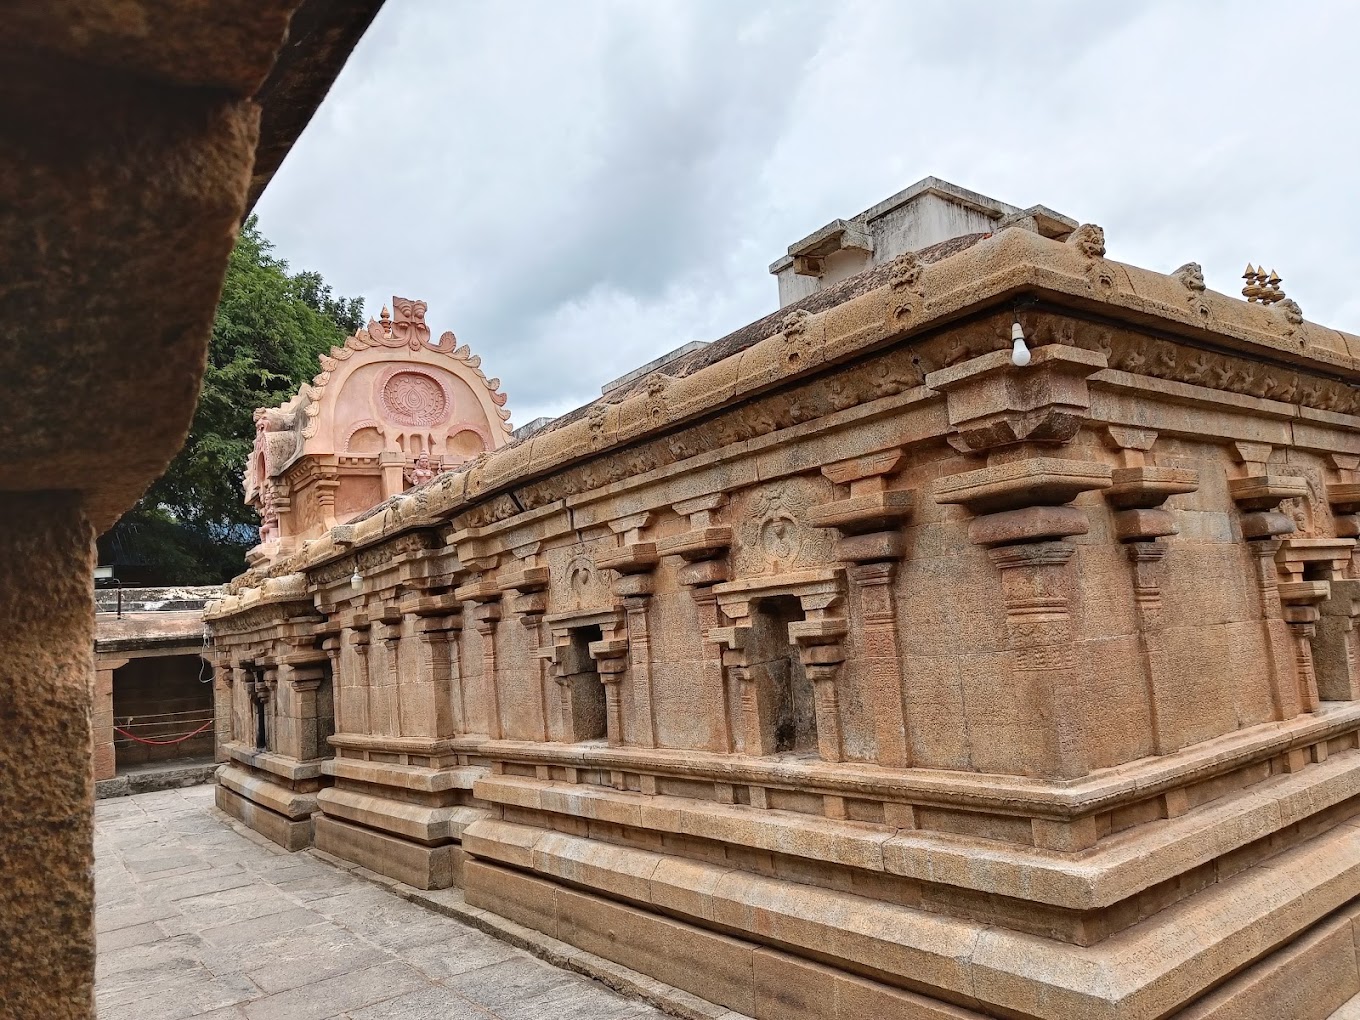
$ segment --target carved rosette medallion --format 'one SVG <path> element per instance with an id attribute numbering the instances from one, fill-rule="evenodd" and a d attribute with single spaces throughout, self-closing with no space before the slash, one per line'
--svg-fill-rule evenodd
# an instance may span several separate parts
<path id="1" fill-rule="evenodd" d="M 390 375 L 382 385 L 380 396 L 381 403 L 387 417 L 398 424 L 414 427 L 429 426 L 441 423 L 448 418 L 450 409 L 447 395 L 439 382 L 427 374 L 410 370 L 403 370 Z"/>

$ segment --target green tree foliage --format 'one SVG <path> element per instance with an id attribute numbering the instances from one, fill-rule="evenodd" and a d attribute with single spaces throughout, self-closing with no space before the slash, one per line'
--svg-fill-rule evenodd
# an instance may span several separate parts
<path id="1" fill-rule="evenodd" d="M 317 272 L 290 273 L 287 263 L 274 256 L 253 215 L 244 225 L 232 253 L 214 323 L 207 368 L 187 443 L 165 472 L 101 543 L 101 560 L 143 561 L 143 568 L 125 570 L 143 584 L 221 583 L 244 569 L 244 553 L 256 540 L 257 516 L 243 503 L 242 476 L 255 434 L 253 409 L 278 404 L 319 371 L 318 355 L 341 343 L 362 324 L 362 299 L 337 297 Z"/>

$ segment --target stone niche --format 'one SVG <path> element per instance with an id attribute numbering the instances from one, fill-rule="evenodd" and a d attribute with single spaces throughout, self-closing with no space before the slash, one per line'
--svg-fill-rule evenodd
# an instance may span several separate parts
<path id="1" fill-rule="evenodd" d="M 1360 910 L 1360 707 L 1354 625 L 1360 581 L 1353 556 L 1360 502 L 1360 339 L 1305 322 L 1292 302 L 1245 301 L 1207 291 L 1195 265 L 1167 276 L 1106 260 L 1100 228 L 1082 224 L 1056 237 L 1020 216 L 1015 225 L 870 267 L 534 433 L 238 581 L 208 617 L 242 684 L 239 734 L 257 697 L 280 698 L 293 663 L 327 662 L 336 731 L 288 796 L 314 797 L 316 845 L 416 886 L 461 885 L 468 902 L 751 1016 L 1003 1018 L 1325 1018 L 1360 990 L 1350 921 Z M 222 783 L 279 783 L 263 752 L 241 746 Z M 1018 366 L 1011 347 L 1017 322 L 1031 358 Z"/>

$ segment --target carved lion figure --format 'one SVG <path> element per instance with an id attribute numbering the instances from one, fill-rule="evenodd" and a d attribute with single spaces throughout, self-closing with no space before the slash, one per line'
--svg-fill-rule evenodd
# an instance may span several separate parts
<path id="1" fill-rule="evenodd" d="M 1174 271 L 1173 276 L 1188 290 L 1196 292 L 1203 292 L 1207 288 L 1201 265 L 1196 262 L 1190 262 L 1183 265 Z"/>
<path id="2" fill-rule="evenodd" d="M 1082 224 L 1074 230 L 1068 238 L 1067 243 L 1075 245 L 1084 257 L 1090 259 L 1103 258 L 1106 253 L 1104 229 L 1094 224 Z"/>

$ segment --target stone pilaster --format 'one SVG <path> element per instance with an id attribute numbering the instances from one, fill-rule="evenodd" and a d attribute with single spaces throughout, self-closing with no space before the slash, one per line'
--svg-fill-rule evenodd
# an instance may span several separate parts
<path id="1" fill-rule="evenodd" d="M 492 555 L 481 560 L 469 559 L 467 565 L 479 572 L 477 577 L 455 590 L 455 598 L 461 601 L 472 601 L 477 604 L 473 612 L 474 626 L 481 638 L 482 673 L 488 701 L 487 710 L 488 737 L 499 740 L 503 734 L 500 700 L 496 642 L 497 627 L 502 618 L 503 587 L 489 576 L 500 558 Z"/>
<path id="2" fill-rule="evenodd" d="M 651 672 L 651 646 L 649 610 L 654 584 L 652 573 L 660 559 L 656 543 L 643 540 L 642 531 L 651 521 L 651 513 L 643 513 L 610 522 L 610 528 L 622 539 L 619 547 L 597 558 L 599 567 L 615 573 L 612 593 L 621 603 L 627 622 L 627 671 L 630 677 L 634 728 L 637 745 L 654 748 L 657 743 Z M 601 677 L 606 674 L 602 662 Z"/>
<path id="3" fill-rule="evenodd" d="M 849 487 L 849 497 L 810 509 L 809 524 L 835 529 L 841 536 L 836 547 L 838 558 L 851 564 L 848 575 L 860 608 L 862 627 L 858 664 L 870 686 L 878 762 L 889 767 L 909 766 L 911 741 L 894 586 L 897 575 L 897 562 L 905 555 L 900 525 L 913 512 L 915 491 L 888 488 L 889 477 L 901 468 L 903 453 L 895 448 L 878 454 L 841 462 L 823 468 L 823 474 L 836 484 Z M 827 671 L 818 665 L 818 675 Z"/>
<path id="4" fill-rule="evenodd" d="M 512 596 L 511 609 L 524 629 L 530 634 L 533 646 L 538 649 L 534 664 L 538 674 L 538 704 L 541 728 L 540 739 L 546 741 L 552 740 L 552 707 L 555 701 L 552 679 L 551 649 L 543 648 L 542 623 L 547 607 L 547 589 L 550 579 L 549 567 L 537 563 L 541 543 L 534 542 L 513 550 L 523 567 L 501 579 L 501 590 Z"/>
<path id="5" fill-rule="evenodd" d="M 606 703 L 606 731 L 607 741 L 610 746 L 621 746 L 625 744 L 620 685 L 628 668 L 628 652 L 629 642 L 625 639 L 606 639 L 589 644 L 589 653 L 596 662 L 600 680 L 605 689 Z"/>
<path id="6" fill-rule="evenodd" d="M 129 662 L 127 658 L 96 655 L 92 717 L 93 749 L 93 774 L 96 781 L 115 778 L 116 773 L 116 761 L 113 701 L 114 675 L 116 670 Z"/>
<path id="7" fill-rule="evenodd" d="M 1048 779 L 1074 779 L 1090 771 L 1082 709 L 1086 694 L 1079 680 L 1069 602 L 1075 580 L 1069 564 L 1076 547 L 1064 539 L 1090 531 L 1085 511 L 1068 504 L 1081 493 L 1111 486 L 1111 468 L 1105 463 L 1050 456 L 1047 452 L 1074 439 L 1090 411 L 1087 377 L 1107 365 L 1104 355 L 1069 346 L 1053 345 L 1035 348 L 1028 368 L 1013 367 L 1008 352 L 998 351 L 927 375 L 927 386 L 947 393 L 952 446 L 964 452 L 988 454 L 989 466 L 940 479 L 934 497 L 941 504 L 960 504 L 973 514 L 968 530 L 971 541 L 986 548 L 1000 575 L 1011 682 L 1017 689 L 1014 701 L 1019 713 L 1013 771 Z"/>
<path id="8" fill-rule="evenodd" d="M 1267 665 L 1275 719 L 1286 720 L 1312 708 L 1302 707 L 1315 697 L 1315 685 L 1311 679 L 1311 655 L 1301 660 L 1298 642 L 1307 638 L 1287 624 L 1275 561 L 1282 537 L 1294 533 L 1294 522 L 1278 509 L 1283 500 L 1307 496 L 1308 486 L 1305 478 L 1286 475 L 1268 465 L 1272 451 L 1270 444 L 1239 442 L 1232 445 L 1243 467 L 1240 476 L 1228 479 L 1229 495 L 1241 512 L 1239 520 L 1242 535 L 1253 555 L 1263 632 L 1268 653 Z M 1310 597 L 1307 592 L 1293 591 L 1302 604 Z"/>
<path id="9" fill-rule="evenodd" d="M 1019 733 L 1024 745 L 1020 757 L 1027 773 L 1049 778 L 1077 778 L 1089 772 L 1081 711 L 1084 692 L 1078 679 L 1067 593 L 1073 583 L 1067 568 L 1075 548 L 1068 542 L 1045 541 L 995 547 L 988 554 L 1001 573 L 1008 643 L 1012 656 L 1011 681 L 1018 687 L 1017 701 L 1023 713 Z"/>
<path id="10" fill-rule="evenodd" d="M 1168 707 L 1175 701 L 1176 678 L 1169 669 L 1162 617 L 1162 589 L 1167 549 L 1163 539 L 1179 532 L 1172 513 L 1163 507 L 1169 497 L 1194 492 L 1198 487 L 1198 474 L 1190 469 L 1159 467 L 1150 463 L 1150 455 L 1158 435 L 1154 430 L 1106 426 L 1106 443 L 1119 452 L 1120 466 L 1112 471 L 1112 484 L 1102 493 L 1113 510 L 1114 534 L 1124 544 L 1131 566 L 1140 658 L 1143 669 L 1154 753 L 1164 754 L 1180 746 L 1169 726 Z"/>
<path id="11" fill-rule="evenodd" d="M 726 501 L 722 493 L 714 493 L 700 498 L 675 504 L 672 510 L 689 519 L 690 531 L 657 542 L 658 555 L 675 555 L 685 563 L 677 572 L 677 581 L 691 592 L 699 625 L 701 666 L 704 690 L 722 705 L 717 751 L 730 752 L 738 748 L 737 729 L 734 717 L 739 717 L 740 683 L 734 678 L 730 686 L 724 681 L 723 647 L 710 636 L 721 624 L 722 618 L 712 586 L 729 579 L 730 574 L 725 555 L 732 542 L 732 529 L 718 522 L 716 514 Z"/>

